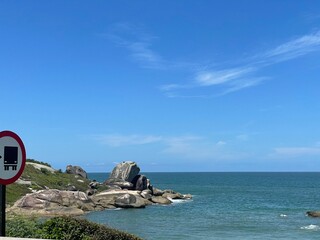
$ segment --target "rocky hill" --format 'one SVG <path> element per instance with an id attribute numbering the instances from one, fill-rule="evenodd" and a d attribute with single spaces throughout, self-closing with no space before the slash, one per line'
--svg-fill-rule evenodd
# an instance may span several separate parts
<path id="1" fill-rule="evenodd" d="M 135 162 L 124 162 L 117 165 L 113 170 L 109 177 L 104 183 L 100 183 L 87 179 L 87 174 L 81 167 L 68 165 L 65 172 L 51 168 L 50 164 L 41 163 L 34 161 L 28 161 L 24 172 L 19 180 L 15 183 L 8 186 L 7 194 L 8 212 L 26 215 L 80 215 L 86 212 L 114 208 L 142 208 L 152 204 L 168 204 L 172 203 L 173 199 L 192 199 L 191 195 L 178 193 L 172 190 L 161 190 L 154 187 L 146 176 L 139 174 L 140 169 Z"/>
<path id="2" fill-rule="evenodd" d="M 49 164 L 28 159 L 26 163 L 25 169 L 22 175 L 19 180 L 14 183 L 7 186 L 7 204 L 10 206 L 20 198 L 26 195 L 26 194 L 35 192 L 41 190 L 49 189 L 68 190 L 75 189 L 81 191 L 86 191 L 90 183 L 90 179 L 83 178 L 78 175 L 68 174 L 60 170 L 56 170 L 52 168 Z"/>

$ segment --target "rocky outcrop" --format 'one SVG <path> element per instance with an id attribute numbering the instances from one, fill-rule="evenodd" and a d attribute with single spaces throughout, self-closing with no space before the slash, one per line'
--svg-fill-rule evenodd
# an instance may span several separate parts
<path id="1" fill-rule="evenodd" d="M 76 166 L 68 165 L 66 168 L 66 173 L 71 174 L 72 174 L 78 175 L 84 178 L 87 178 L 87 174 L 85 170 L 83 170 L 80 166 Z"/>
<path id="2" fill-rule="evenodd" d="M 193 196 L 189 194 L 185 195 L 171 190 L 161 190 L 152 186 L 149 179 L 144 175 L 139 175 L 140 169 L 135 162 L 124 162 L 117 165 L 103 185 L 95 181 L 88 183 L 88 189 L 86 192 L 78 191 L 75 186 L 69 185 L 67 190 L 48 189 L 29 194 L 23 197 L 14 204 L 9 210 L 19 214 L 34 215 L 81 215 L 88 211 L 99 210 L 113 208 L 143 208 L 151 204 L 171 204 L 174 199 L 189 199 Z M 85 173 L 81 176 L 86 177 L 86 172 L 81 167 L 68 165 L 67 172 L 74 174 Z M 103 191 L 100 190 L 102 187 Z"/>
<path id="3" fill-rule="evenodd" d="M 156 188 L 151 185 L 150 181 L 147 177 L 143 175 L 139 175 L 140 169 L 135 162 L 122 162 L 115 167 L 109 177 L 104 183 L 109 187 L 117 187 L 123 190 L 109 190 L 95 196 L 95 202 L 101 202 L 104 207 L 108 207 L 113 206 L 125 208 L 132 207 L 143 207 L 151 203 L 158 204 L 170 204 L 175 199 L 190 199 L 193 197 L 190 195 L 185 195 L 176 192 L 172 190 L 163 190 Z M 142 197 L 145 201 L 140 201 Z"/>
<path id="4" fill-rule="evenodd" d="M 128 162 L 123 162 L 119 164 L 114 168 L 109 177 L 105 182 L 106 185 L 118 186 L 122 189 L 136 190 L 140 190 L 141 191 L 147 188 L 147 179 L 146 177 L 142 175 L 138 175 L 140 171 L 140 169 L 136 163 L 135 162 L 127 161 Z"/>

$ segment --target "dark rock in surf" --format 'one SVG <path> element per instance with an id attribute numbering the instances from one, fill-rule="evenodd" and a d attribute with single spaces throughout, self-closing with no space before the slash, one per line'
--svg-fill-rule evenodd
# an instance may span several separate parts
<path id="1" fill-rule="evenodd" d="M 320 217 L 320 211 L 310 211 L 306 212 L 307 216 L 312 217 Z"/>

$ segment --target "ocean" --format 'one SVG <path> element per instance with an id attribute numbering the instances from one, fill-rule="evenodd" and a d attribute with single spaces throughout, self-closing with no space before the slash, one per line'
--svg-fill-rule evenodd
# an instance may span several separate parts
<path id="1" fill-rule="evenodd" d="M 320 173 L 144 173 L 155 187 L 162 189 L 172 189 L 184 194 L 189 193 L 193 195 L 193 199 L 186 201 L 176 201 L 172 204 L 167 206 L 156 205 L 148 206 L 143 209 L 132 209 L 110 210 L 89 213 L 85 215 L 86 219 L 132 233 L 142 238 L 151 240 L 168 239 L 249 239 L 320 239 L 320 219 L 307 217 L 305 213 L 310 210 L 320 210 Z M 88 178 L 103 182 L 109 174 L 91 173 Z"/>

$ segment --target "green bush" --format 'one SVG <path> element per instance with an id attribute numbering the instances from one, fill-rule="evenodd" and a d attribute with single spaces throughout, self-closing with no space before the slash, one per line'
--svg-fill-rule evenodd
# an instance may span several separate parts
<path id="1" fill-rule="evenodd" d="M 6 235 L 12 237 L 31 238 L 40 238 L 41 234 L 39 230 L 40 226 L 40 222 L 39 224 L 35 219 L 27 219 L 19 217 L 15 217 L 15 218 L 7 220 L 6 223 Z"/>
<path id="2" fill-rule="evenodd" d="M 68 217 L 56 217 L 48 220 L 42 223 L 38 221 L 33 219 L 29 220 L 21 218 L 15 218 L 7 221 L 7 235 L 11 237 L 41 238 L 48 239 L 80 240 L 141 240 L 141 239 L 133 235 L 101 225 L 87 221 L 87 220 Z"/>

